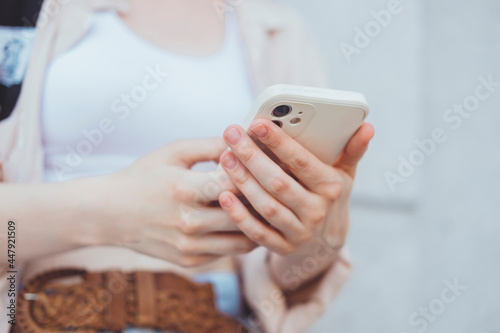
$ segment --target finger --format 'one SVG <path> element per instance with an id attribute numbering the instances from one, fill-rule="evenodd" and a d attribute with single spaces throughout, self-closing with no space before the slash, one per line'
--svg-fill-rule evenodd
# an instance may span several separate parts
<path id="1" fill-rule="evenodd" d="M 236 232 L 240 230 L 233 221 L 221 207 L 203 207 L 193 211 L 191 215 L 184 215 L 184 219 L 179 222 L 178 230 L 188 235 L 201 235 L 214 232 Z"/>
<path id="2" fill-rule="evenodd" d="M 231 191 L 237 195 L 241 193 L 239 190 L 232 182 L 225 170 L 220 166 L 217 170 L 210 172 L 204 172 L 192 170 L 176 170 L 180 172 L 175 176 L 180 177 L 185 181 L 177 184 L 176 192 L 185 193 L 184 200 L 189 207 L 182 207 L 189 211 L 206 206 L 214 201 L 218 201 L 220 194 L 225 191 Z M 172 172 L 170 169 L 168 172 Z"/>
<path id="3" fill-rule="evenodd" d="M 224 138 L 234 154 L 241 161 L 245 167 L 267 192 L 287 207 L 293 210 L 301 218 L 305 212 L 303 208 L 309 206 L 308 203 L 311 193 L 307 190 L 287 173 L 258 147 L 251 137 L 234 125 L 225 130 Z M 228 152 L 224 152 L 221 156 L 221 160 L 229 157 Z M 239 136 L 238 142 L 234 141 L 236 136 Z M 229 169 L 224 169 L 229 173 Z"/>
<path id="4" fill-rule="evenodd" d="M 217 160 L 222 153 L 227 147 L 222 138 L 216 137 L 212 138 L 204 138 L 175 141 L 164 147 L 166 160 L 172 165 L 178 165 L 186 168 L 190 168 L 198 162 Z"/>
<path id="5" fill-rule="evenodd" d="M 355 177 L 356 168 L 359 161 L 360 161 L 367 149 L 370 141 L 374 135 L 374 128 L 371 124 L 367 123 L 363 123 L 361 127 L 357 131 L 347 144 L 344 150 L 341 155 L 337 160 L 334 165 L 334 166 L 339 168 L 343 170 L 347 173 L 352 177 Z"/>
<path id="6" fill-rule="evenodd" d="M 294 213 L 266 191 L 243 164 L 239 162 L 235 155 L 232 151 L 225 151 L 221 157 L 222 165 L 235 185 L 239 188 L 241 192 L 255 210 L 269 223 L 284 234 L 287 239 L 295 243 L 298 241 L 299 235 L 305 231 L 304 226 Z"/>
<path id="7" fill-rule="evenodd" d="M 232 182 L 225 170 L 220 166 L 215 171 L 209 172 L 201 172 L 189 170 L 189 175 L 186 179 L 186 183 L 189 185 L 193 195 L 195 203 L 204 205 L 210 202 L 218 200 L 221 193 L 225 191 L 230 191 L 236 194 L 239 194 L 239 190 Z"/>
<path id="8" fill-rule="evenodd" d="M 220 255 L 234 255 L 247 253 L 259 246 L 256 243 L 250 239 L 243 233 L 214 233 L 210 234 L 207 234 L 196 239 L 194 243 L 190 243 L 194 246 L 191 251 L 186 253 L 199 254 L 206 253 Z M 189 245 L 187 250 L 190 250 Z"/>
<path id="9" fill-rule="evenodd" d="M 183 255 L 176 249 L 167 243 L 162 239 L 159 240 L 147 239 L 147 244 L 138 244 L 142 246 L 135 246 L 134 249 L 138 252 L 154 257 L 162 259 L 179 265 L 185 267 L 192 267 L 206 264 L 212 262 L 221 258 L 221 255 L 207 254 L 192 255 L 188 256 Z"/>
<path id="10" fill-rule="evenodd" d="M 261 142 L 266 145 L 293 174 L 308 188 L 314 192 L 318 192 L 325 181 L 325 176 L 332 173 L 331 167 L 325 164 L 280 128 L 267 119 L 261 118 L 253 122 L 250 127 L 251 133 Z"/>
<path id="11" fill-rule="evenodd" d="M 224 192 L 221 196 L 219 200 L 223 208 L 228 214 L 236 222 L 238 226 L 252 241 L 272 251 L 283 255 L 291 253 L 293 250 L 292 244 L 286 241 L 284 237 L 277 231 L 271 227 L 266 225 L 254 217 L 235 195 L 230 192 Z"/>
<path id="12" fill-rule="evenodd" d="M 242 233 L 212 233 L 199 236 L 195 235 L 186 235 L 181 232 L 171 230 L 168 235 L 164 235 L 160 232 L 150 233 L 146 236 L 151 240 L 159 242 L 163 242 L 175 249 L 177 254 L 182 255 L 197 255 L 202 254 L 207 255 L 234 255 L 247 253 L 255 248 L 257 245 L 245 235 Z"/>

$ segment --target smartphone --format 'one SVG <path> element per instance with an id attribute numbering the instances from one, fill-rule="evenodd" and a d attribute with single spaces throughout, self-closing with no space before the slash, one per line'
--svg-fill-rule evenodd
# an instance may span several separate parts
<path id="1" fill-rule="evenodd" d="M 250 124 L 257 118 L 267 118 L 283 129 L 284 131 L 326 164 L 332 165 L 343 150 L 347 143 L 364 121 L 368 114 L 369 108 L 365 98 L 361 93 L 292 85 L 279 84 L 271 86 L 262 92 L 253 105 L 242 126 L 248 133 Z"/>

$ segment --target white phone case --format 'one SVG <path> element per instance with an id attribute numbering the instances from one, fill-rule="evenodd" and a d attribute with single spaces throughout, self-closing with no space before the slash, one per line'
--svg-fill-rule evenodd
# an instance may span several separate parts
<path id="1" fill-rule="evenodd" d="M 281 128 L 326 164 L 333 164 L 342 151 L 349 140 L 361 125 L 368 114 L 369 110 L 365 97 L 361 93 L 290 85 L 274 85 L 263 91 L 254 104 L 252 109 L 247 116 L 242 126 L 247 132 L 252 121 L 257 118 L 265 118 L 282 124 Z M 281 113 L 273 110 L 280 106 Z M 288 109 L 288 114 L 284 115 Z"/>

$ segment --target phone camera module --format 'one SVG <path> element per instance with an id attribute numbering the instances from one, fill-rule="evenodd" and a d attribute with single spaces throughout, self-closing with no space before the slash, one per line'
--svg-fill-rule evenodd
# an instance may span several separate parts
<path id="1" fill-rule="evenodd" d="M 273 110 L 272 114 L 273 116 L 278 118 L 283 117 L 287 115 L 291 112 L 291 107 L 287 105 L 280 105 Z"/>

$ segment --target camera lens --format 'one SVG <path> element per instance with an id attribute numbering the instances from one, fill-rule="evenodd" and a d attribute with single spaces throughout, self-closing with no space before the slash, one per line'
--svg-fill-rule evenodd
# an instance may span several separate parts
<path id="1" fill-rule="evenodd" d="M 283 126 L 282 122 L 277 120 L 273 120 L 272 122 L 277 125 L 277 126 L 281 128 Z"/>
<path id="2" fill-rule="evenodd" d="M 291 107 L 287 105 L 280 105 L 273 110 L 272 115 L 279 118 L 279 117 L 283 117 L 290 113 L 291 111 Z"/>

